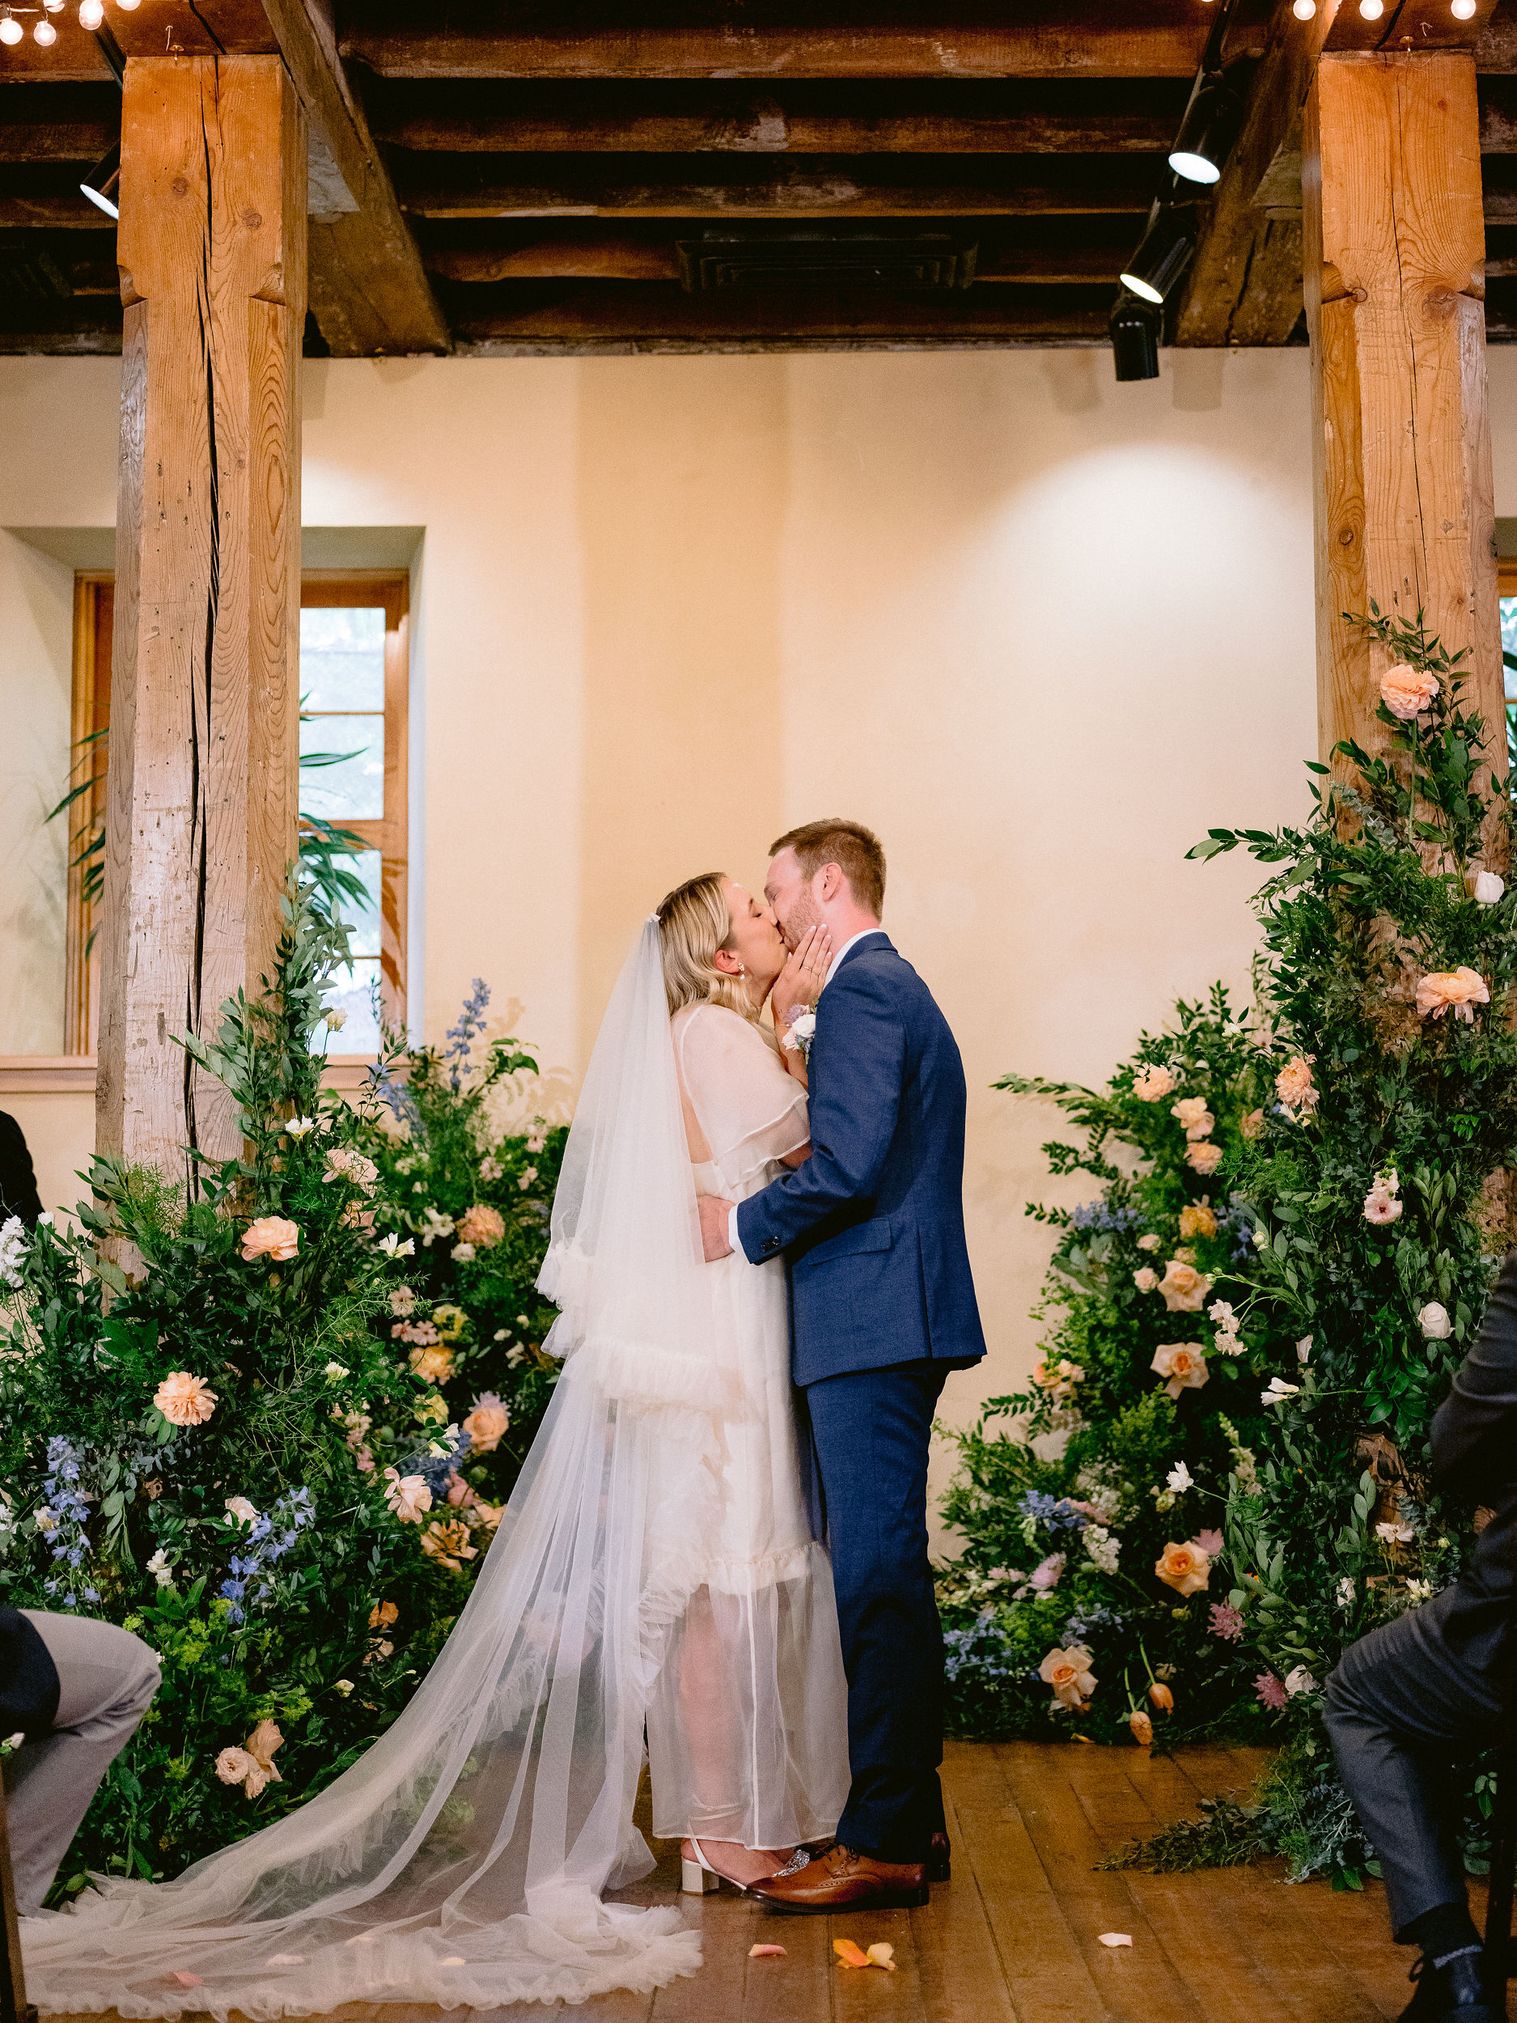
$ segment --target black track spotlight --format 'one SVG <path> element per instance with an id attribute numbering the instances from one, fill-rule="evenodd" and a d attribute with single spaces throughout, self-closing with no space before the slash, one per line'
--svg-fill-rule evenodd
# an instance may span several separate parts
<path id="1" fill-rule="evenodd" d="M 1113 307 L 1109 324 L 1116 379 L 1120 382 L 1151 380 L 1159 377 L 1160 312 L 1154 307 L 1123 290 Z"/>
<path id="2" fill-rule="evenodd" d="M 1198 75 L 1177 137 L 1167 159 L 1172 170 L 1187 181 L 1202 185 L 1213 185 L 1218 181 L 1242 119 L 1243 101 L 1221 72 Z"/>
<path id="3" fill-rule="evenodd" d="M 121 161 L 120 147 L 118 142 L 80 184 L 81 194 L 114 221 L 120 216 L 117 198 Z"/>
<path id="4" fill-rule="evenodd" d="M 1122 285 L 1146 303 L 1162 305 L 1184 272 L 1194 252 L 1194 227 L 1189 210 L 1160 202 L 1153 207 L 1146 230 L 1133 257 L 1120 274 Z"/>

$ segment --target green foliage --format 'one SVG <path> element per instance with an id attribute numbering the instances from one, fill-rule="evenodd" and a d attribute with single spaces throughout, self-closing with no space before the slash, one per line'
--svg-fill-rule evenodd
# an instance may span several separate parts
<path id="1" fill-rule="evenodd" d="M 964 1539 L 962 1555 L 939 1574 L 948 1653 L 950 1723 L 961 1733 L 1042 1735 L 1075 1731 L 1102 1739 L 1131 1738 L 1129 1719 L 1158 1683 L 1174 1695 L 1174 1713 L 1152 1716 L 1174 1736 L 1248 1723 L 1255 1717 L 1229 1647 L 1207 1632 L 1209 1592 L 1185 1596 L 1155 1575 L 1163 1551 L 1220 1525 L 1241 1425 L 1262 1426 L 1252 1331 L 1236 1326 L 1228 1302 L 1253 1252 L 1253 1219 L 1230 1192 L 1262 1094 L 1258 1042 L 1219 986 L 1204 1002 L 1179 1006 L 1173 1029 L 1147 1037 L 1103 1091 L 1008 1076 L 1001 1088 L 1055 1102 L 1076 1132 L 1043 1148 L 1054 1174 L 1085 1173 L 1097 1183 L 1097 1197 L 1074 1212 L 1034 1205 L 1027 1212 L 1059 1232 L 1038 1315 L 1045 1325 L 1041 1359 L 1027 1390 L 989 1401 L 976 1428 L 955 1436 L 961 1463 L 943 1512 Z M 1038 1671 L 1048 1652 L 1073 1647 L 1088 1649 L 1097 1683 L 1085 1709 L 1062 1706 Z M 1154 1363 L 1172 1343 L 1199 1351 L 1201 1382 L 1171 1387 Z"/>

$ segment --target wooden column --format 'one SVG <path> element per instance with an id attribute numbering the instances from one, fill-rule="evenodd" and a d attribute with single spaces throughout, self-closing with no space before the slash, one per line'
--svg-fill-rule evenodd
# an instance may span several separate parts
<path id="1" fill-rule="evenodd" d="M 1329 53 L 1321 59 L 1307 105 L 1304 169 L 1305 283 L 1311 342 L 1316 472 L 1319 731 L 1324 757 L 1338 739 L 1352 736 L 1374 750 L 1383 735 L 1373 717 L 1386 656 L 1343 622 L 1343 612 L 1366 613 L 1371 602 L 1412 622 L 1418 611 L 1450 651 L 1470 651 L 1466 705 L 1485 714 L 1492 762 L 1505 771 L 1503 680 L 1499 638 L 1483 299 L 1484 236 L 1476 75 L 1472 54 L 1461 50 L 1407 54 Z"/>
<path id="2" fill-rule="evenodd" d="M 176 1032 L 213 1032 L 221 1000 L 267 972 L 277 936 L 281 893 L 296 846 L 298 740 L 299 372 L 305 311 L 306 152 L 301 109 L 278 56 L 132 59 L 124 85 L 118 250 L 124 307 L 122 419 L 97 1115 L 99 1149 L 194 1178 L 186 1150 L 226 1154 L 237 1146 L 236 1116 L 173 1040 Z"/>

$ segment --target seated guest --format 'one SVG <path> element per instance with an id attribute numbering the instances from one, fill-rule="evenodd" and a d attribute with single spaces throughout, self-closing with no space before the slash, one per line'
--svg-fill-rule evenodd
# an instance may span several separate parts
<path id="1" fill-rule="evenodd" d="M 31 1158 L 21 1126 L 11 1114 L 0 1111 L 0 1224 L 17 1216 L 28 1229 L 35 1227 L 42 1211 Z"/>
<path id="2" fill-rule="evenodd" d="M 1431 1437 L 1434 1480 L 1461 1498 L 1482 1503 L 1494 1512 L 1462 1577 L 1426 1604 L 1375 1630 L 1346 1650 L 1326 1686 L 1326 1722 L 1339 1772 L 1382 1868 L 1395 1940 L 1420 1947 L 1415 1997 L 1403 2017 L 1490 2023 L 1507 2016 L 1503 1963 L 1492 1973 L 1470 1913 L 1457 1842 L 1459 1784 L 1448 1775 L 1455 1753 L 1495 1740 L 1503 1720 L 1508 1669 L 1506 1643 L 1517 1581 L 1517 1256 L 1510 1256 L 1487 1309 L 1481 1330 L 1434 1421 Z"/>
<path id="3" fill-rule="evenodd" d="M 159 1684 L 157 1657 L 141 1639 L 109 1623 L 65 1613 L 46 1613 L 0 1607 L 0 1737 L 20 1733 L 26 1738 L 6 1768 L 10 1842 L 18 1909 L 23 1916 L 38 1911 L 88 1806 L 112 1761 L 135 1731 Z"/>

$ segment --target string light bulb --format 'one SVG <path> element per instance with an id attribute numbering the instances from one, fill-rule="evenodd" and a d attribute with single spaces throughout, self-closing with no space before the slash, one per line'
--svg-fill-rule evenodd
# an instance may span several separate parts
<path id="1" fill-rule="evenodd" d="M 1317 0 L 1293 0 L 1292 11 L 1296 19 L 1302 21 L 1308 21 L 1314 18 L 1317 10 Z"/>
<path id="2" fill-rule="evenodd" d="M 1454 18 L 1463 21 L 1471 20 L 1477 12 L 1477 0 L 1450 0 L 1450 11 Z"/>
<path id="3" fill-rule="evenodd" d="M 44 16 L 34 25 L 33 36 L 37 44 L 43 47 L 51 47 L 57 41 L 57 32 L 50 20 Z"/>
<path id="4" fill-rule="evenodd" d="M 1378 21 L 1384 13 L 1384 0 L 1360 0 L 1359 10 L 1362 18 L 1368 21 Z"/>
<path id="5" fill-rule="evenodd" d="M 94 31 L 102 25 L 104 18 L 104 9 L 103 0 L 80 0 L 78 18 L 80 26 L 89 31 Z"/>
<path id="6" fill-rule="evenodd" d="M 46 13 L 54 14 L 62 11 L 64 0 L 41 0 Z"/>
<path id="7" fill-rule="evenodd" d="M 0 16 L 0 43 L 12 46 L 22 41 L 24 32 L 21 24 L 7 8 Z"/>

